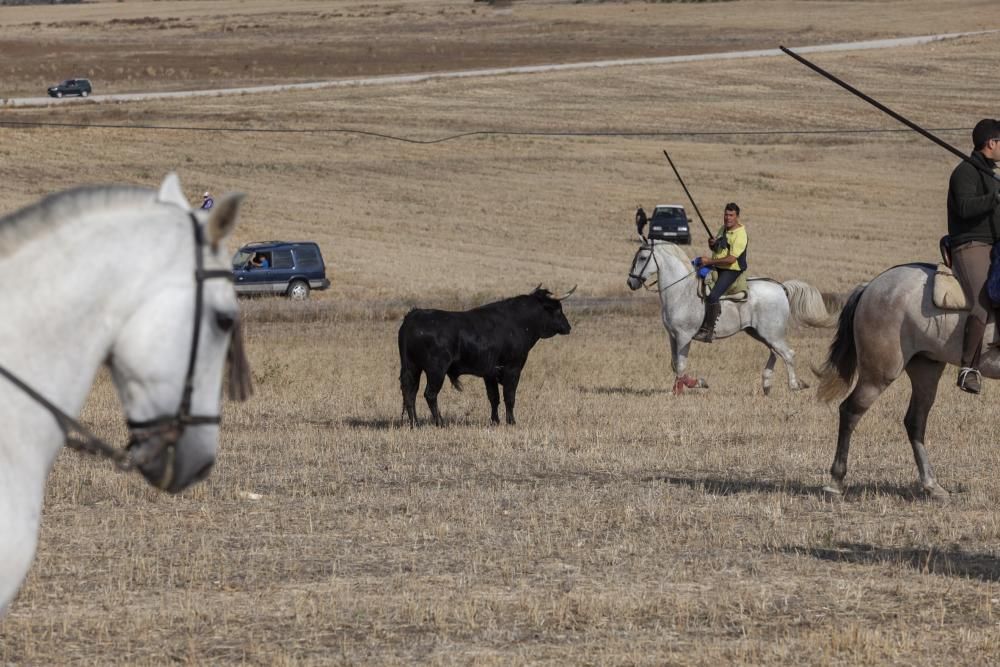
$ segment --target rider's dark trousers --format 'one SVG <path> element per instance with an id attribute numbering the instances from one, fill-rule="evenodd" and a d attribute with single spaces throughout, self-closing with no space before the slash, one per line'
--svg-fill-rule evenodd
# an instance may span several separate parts
<path id="1" fill-rule="evenodd" d="M 991 245 L 984 242 L 970 241 L 952 249 L 952 268 L 962 287 L 967 303 L 971 305 L 971 310 L 965 324 L 961 362 L 962 367 L 978 368 L 982 342 L 989 315 L 994 307 L 987 294 L 986 284 L 990 263 L 990 255 Z"/>
<path id="2" fill-rule="evenodd" d="M 706 300 L 706 304 L 715 304 L 719 303 L 720 299 L 738 278 L 741 272 L 733 270 L 724 270 L 716 269 L 717 280 Z"/>

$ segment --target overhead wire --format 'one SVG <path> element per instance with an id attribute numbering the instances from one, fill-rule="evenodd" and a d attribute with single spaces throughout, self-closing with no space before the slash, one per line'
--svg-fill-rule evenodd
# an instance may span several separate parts
<path id="1" fill-rule="evenodd" d="M 443 143 L 471 137 L 504 136 L 591 138 L 609 137 L 630 138 L 665 138 L 739 136 L 743 137 L 780 136 L 864 135 L 906 133 L 912 132 L 907 128 L 863 128 L 857 129 L 839 128 L 803 130 L 779 129 L 743 130 L 598 130 L 583 131 L 483 129 L 452 134 L 432 139 L 421 139 L 366 130 L 339 127 L 329 128 L 270 128 L 196 125 L 192 126 L 36 121 L 0 119 L 0 126 L 25 127 L 161 131 L 286 134 L 351 134 L 406 143 L 428 145 Z M 971 128 L 929 128 L 936 132 L 969 132 Z"/>

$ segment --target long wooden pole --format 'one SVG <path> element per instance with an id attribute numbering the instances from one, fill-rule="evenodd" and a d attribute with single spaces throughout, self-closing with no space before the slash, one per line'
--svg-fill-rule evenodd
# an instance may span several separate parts
<path id="1" fill-rule="evenodd" d="M 685 184 L 677 169 L 671 159 L 667 151 L 663 149 L 663 152 L 681 185 L 706 231 L 710 239 L 714 237 L 698 208 L 698 207 Z"/>
<path id="2" fill-rule="evenodd" d="M 804 65 L 885 113 L 973 166 L 978 170 L 999 181 L 1000 176 L 973 161 L 966 155 L 951 145 L 926 130 L 847 83 L 787 48 L 779 45 L 780 50 Z"/>

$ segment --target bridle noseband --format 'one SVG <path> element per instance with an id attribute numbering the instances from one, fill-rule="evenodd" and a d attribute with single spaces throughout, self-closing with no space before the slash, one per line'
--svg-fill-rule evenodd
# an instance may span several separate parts
<path id="1" fill-rule="evenodd" d="M 20 379 L 0 365 L 0 374 L 49 411 L 65 435 L 67 446 L 81 452 L 102 456 L 111 460 L 121 469 L 130 470 L 150 462 L 166 452 L 171 460 L 165 467 L 163 476 L 157 483 L 158 488 L 167 488 L 172 481 L 174 449 L 187 426 L 212 424 L 217 425 L 221 423 L 221 415 L 207 416 L 190 414 L 204 302 L 204 283 L 211 279 L 234 280 L 231 270 L 205 270 L 203 257 L 204 240 L 201 226 L 193 213 L 189 213 L 194 232 L 195 270 L 196 290 L 192 341 L 185 381 L 179 406 L 175 414 L 142 421 L 127 420 L 131 435 L 127 448 L 121 449 L 110 445 L 94 434 L 77 420 L 71 417 Z"/>

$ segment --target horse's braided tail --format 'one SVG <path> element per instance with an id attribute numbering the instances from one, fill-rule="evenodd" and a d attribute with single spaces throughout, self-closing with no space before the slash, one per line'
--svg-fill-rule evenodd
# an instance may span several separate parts
<path id="1" fill-rule="evenodd" d="M 837 323 L 837 312 L 829 312 L 823 294 L 814 287 L 805 282 L 797 280 L 791 280 L 782 283 L 788 299 L 791 314 L 797 322 L 808 326 L 825 328 L 832 327 Z"/>
<path id="2" fill-rule="evenodd" d="M 821 380 L 817 390 L 817 398 L 824 402 L 830 402 L 846 395 L 853 384 L 857 369 L 857 352 L 854 331 L 855 314 L 861 297 L 868 283 L 864 283 L 856 288 L 849 297 L 840 315 L 836 333 L 829 350 L 828 356 L 821 369 L 812 369 Z"/>

